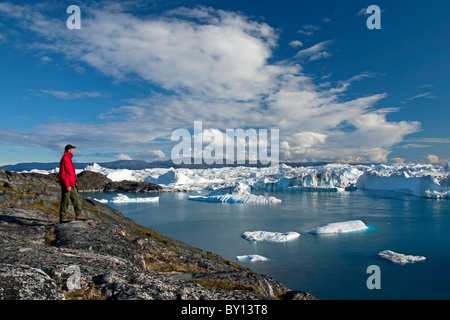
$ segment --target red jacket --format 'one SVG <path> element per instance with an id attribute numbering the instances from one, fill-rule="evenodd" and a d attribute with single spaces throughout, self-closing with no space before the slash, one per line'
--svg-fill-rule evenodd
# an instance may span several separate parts
<path id="1" fill-rule="evenodd" d="M 72 161 L 72 159 L 73 155 L 68 152 L 64 152 L 64 154 L 60 162 L 59 180 L 59 184 L 68 188 L 69 187 L 76 187 L 76 175 L 74 165 Z"/>

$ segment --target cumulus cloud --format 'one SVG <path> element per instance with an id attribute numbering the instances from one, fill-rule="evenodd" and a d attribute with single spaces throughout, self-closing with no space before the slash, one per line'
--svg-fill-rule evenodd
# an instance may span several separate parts
<path id="1" fill-rule="evenodd" d="M 132 160 L 132 157 L 126 154 L 121 154 L 117 155 L 118 160 Z"/>
<path id="2" fill-rule="evenodd" d="M 439 157 L 435 155 L 431 154 L 428 154 L 426 157 L 426 159 L 429 163 L 434 164 L 439 163 Z"/>
<path id="3" fill-rule="evenodd" d="M 386 160 L 392 146 L 402 141 L 404 136 L 419 130 L 420 123 L 407 121 L 389 122 L 385 116 L 394 109 L 381 109 L 377 106 L 386 97 L 384 93 L 348 100 L 341 96 L 353 82 L 368 77 L 363 73 L 334 87 L 329 84 L 323 86 L 310 76 L 303 73 L 303 63 L 331 57 L 330 47 L 334 44 L 333 40 L 324 41 L 300 51 L 293 58 L 272 62 L 273 51 L 276 47 L 279 35 L 274 28 L 265 23 L 253 20 L 239 13 L 203 7 L 175 9 L 159 16 L 136 16 L 123 11 L 119 5 L 100 9 L 93 8 L 85 15 L 80 33 L 50 27 L 55 21 L 38 13 L 27 17 L 24 7 L 1 4 L 0 12 L 14 12 L 20 16 L 24 30 L 30 30 L 40 36 L 43 41 L 32 45 L 42 50 L 61 53 L 69 60 L 85 63 L 115 80 L 124 81 L 132 78 L 159 90 L 146 97 L 130 98 L 120 107 L 111 108 L 108 112 L 100 114 L 95 123 L 54 122 L 40 125 L 29 131 L 1 128 L 3 141 L 43 147 L 60 146 L 61 139 L 81 142 L 90 149 L 114 150 L 122 154 L 134 152 L 145 154 L 151 147 L 156 149 L 154 156 L 165 157 L 161 144 L 177 128 L 192 129 L 194 121 L 202 120 L 204 129 L 263 128 L 277 128 L 280 133 L 280 149 L 286 157 L 296 159 L 309 158 L 352 161 L 361 160 L 382 162 Z M 48 94 L 62 98 L 90 95 L 85 93 L 46 90 Z M 304 26 L 303 35 L 318 30 L 313 26 Z M 300 41 L 292 41 L 291 46 L 300 46 Z"/>

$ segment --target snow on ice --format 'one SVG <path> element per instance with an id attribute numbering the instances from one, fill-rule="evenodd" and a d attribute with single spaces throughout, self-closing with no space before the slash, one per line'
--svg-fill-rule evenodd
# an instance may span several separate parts
<path id="1" fill-rule="evenodd" d="M 128 196 L 119 193 L 118 195 L 111 200 L 110 201 L 114 203 L 127 203 L 134 202 L 138 203 L 143 202 L 157 202 L 159 201 L 159 197 L 152 197 L 138 198 L 129 198 Z"/>
<path id="2" fill-rule="evenodd" d="M 309 231 L 309 233 L 318 234 L 342 233 L 345 233 L 365 230 L 369 228 L 360 220 L 353 220 L 349 221 L 332 223 L 322 226 L 316 227 Z"/>
<path id="3" fill-rule="evenodd" d="M 418 262 L 422 262 L 426 260 L 427 259 L 423 256 L 406 255 L 404 254 L 394 252 L 390 250 L 385 250 L 380 252 L 379 251 L 378 255 L 383 258 L 390 260 L 391 262 L 403 265 L 410 263 Z"/>
<path id="4" fill-rule="evenodd" d="M 236 203 L 246 203 L 263 204 L 278 203 L 282 201 L 275 197 L 267 197 L 259 195 L 254 195 L 248 194 L 250 195 L 236 194 L 225 194 L 223 195 L 199 196 L 189 196 L 187 199 L 197 201 L 213 202 Z"/>
<path id="5" fill-rule="evenodd" d="M 297 238 L 300 237 L 300 234 L 296 232 L 287 232 L 283 233 L 279 232 L 259 231 L 245 231 L 241 236 L 245 239 L 251 241 L 258 241 L 279 242 L 283 242 L 292 240 Z"/>
<path id="6" fill-rule="evenodd" d="M 263 256 L 259 255 L 241 255 L 243 256 L 239 256 L 235 257 L 238 258 L 236 259 L 242 262 L 264 262 L 269 260 L 269 259 Z"/>

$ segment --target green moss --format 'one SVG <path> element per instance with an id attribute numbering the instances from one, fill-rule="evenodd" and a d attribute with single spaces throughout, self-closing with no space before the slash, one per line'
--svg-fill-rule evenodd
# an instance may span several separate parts
<path id="1" fill-rule="evenodd" d="M 83 201 L 83 207 L 87 210 L 96 218 L 103 223 L 105 222 L 97 211 L 92 208 L 93 207 L 86 202 L 88 201 Z"/>
<path id="2" fill-rule="evenodd" d="M 59 202 L 50 202 L 50 206 L 44 204 L 44 203 L 41 199 L 41 201 L 30 204 L 23 204 L 23 206 L 30 207 L 34 209 L 42 211 L 49 214 L 58 215 L 59 213 Z"/>
<path id="3" fill-rule="evenodd" d="M 106 300 L 106 296 L 102 293 L 101 288 L 100 286 L 95 286 L 95 285 L 85 289 L 78 289 L 68 292 L 70 291 L 64 291 L 64 295 L 66 300 Z"/>
<path id="4" fill-rule="evenodd" d="M 8 187 L 2 186 L 0 186 L 0 190 L 8 192 L 12 192 L 17 194 L 21 194 L 20 193 L 13 189 Z"/>

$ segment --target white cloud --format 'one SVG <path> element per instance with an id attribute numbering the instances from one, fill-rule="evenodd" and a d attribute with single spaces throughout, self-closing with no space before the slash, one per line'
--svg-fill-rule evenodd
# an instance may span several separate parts
<path id="1" fill-rule="evenodd" d="M 299 47 L 303 47 L 304 44 L 300 41 L 299 40 L 296 40 L 292 41 L 288 44 L 291 46 L 295 48 Z"/>
<path id="2" fill-rule="evenodd" d="M 400 103 L 404 104 L 417 99 L 424 98 L 433 99 L 437 97 L 431 92 L 426 92 L 424 93 L 415 95 L 411 97 L 405 99 Z"/>
<path id="3" fill-rule="evenodd" d="M 185 18 L 171 15 L 148 19 L 139 18 L 125 13 L 112 13 L 104 11 L 93 11 L 93 19 L 84 18 L 82 32 L 75 33 L 68 41 L 58 42 L 59 49 L 66 53 L 70 58 L 79 59 L 109 75 L 124 80 L 128 75 L 136 74 L 144 80 L 168 90 L 225 98 L 232 96 L 237 99 L 245 100 L 252 99 L 271 83 L 270 79 L 274 76 L 271 66 L 266 63 L 271 54 L 271 50 L 276 38 L 276 32 L 266 24 L 256 23 L 232 12 L 218 11 L 200 7 L 192 11 L 188 9 L 178 10 L 178 14 L 192 12 Z M 198 23 L 191 18 L 201 17 L 202 23 Z M 54 36 L 42 30 L 43 36 Z"/>
<path id="4" fill-rule="evenodd" d="M 380 94 L 348 100 L 341 97 L 353 81 L 370 78 L 370 74 L 362 73 L 342 82 L 337 86 L 316 84 L 312 76 L 303 73 L 301 62 L 318 60 L 330 57 L 329 47 L 335 42 L 331 40 L 321 42 L 298 52 L 293 58 L 270 63 L 279 36 L 275 29 L 264 23 L 255 21 L 238 13 L 202 7 L 192 9 L 180 8 L 159 16 L 136 16 L 120 11 L 120 6 L 114 6 L 114 10 L 105 8 L 101 10 L 93 9 L 84 16 L 82 29 L 76 32 L 48 27 L 56 22 L 37 13 L 27 18 L 23 9 L 15 12 L 22 17 L 22 27 L 31 29 L 46 40 L 38 44 L 32 44 L 40 49 L 64 54 L 70 60 L 85 63 L 116 80 L 125 82 L 129 77 L 163 90 L 159 93 L 153 93 L 147 97 L 131 98 L 120 107 L 113 108 L 98 116 L 102 123 L 54 122 L 37 126 L 29 131 L 1 128 L 3 141 L 48 148 L 61 148 L 61 140 L 77 143 L 96 150 L 113 150 L 121 154 L 132 153 L 150 154 L 149 149 L 154 148 L 153 156 L 164 158 L 162 139 L 170 139 L 171 132 L 177 128 L 192 129 L 195 120 L 202 120 L 204 129 L 275 128 L 280 130 L 280 150 L 293 159 L 312 159 L 386 161 L 391 147 L 402 141 L 405 136 L 418 130 L 419 122 L 388 122 L 385 115 L 395 110 L 376 108 L 387 94 Z M 70 92 L 59 90 L 42 90 L 38 92 L 61 98 L 95 97 L 98 92 Z M 302 28 L 304 34 L 317 31 L 318 27 L 310 25 Z M 12 6 L 1 4 L 0 11 L 14 10 Z M 298 40 L 290 44 L 300 45 Z"/>
<path id="5" fill-rule="evenodd" d="M 314 61 L 319 60 L 324 58 L 328 58 L 332 56 L 333 55 L 329 52 L 327 50 L 330 45 L 334 43 L 334 41 L 332 40 L 327 40 L 314 45 L 306 49 L 304 49 L 298 52 L 295 56 L 297 58 L 303 60 L 307 58 L 310 60 L 308 61 Z"/>
<path id="6" fill-rule="evenodd" d="M 85 92 L 79 91 L 75 91 L 55 90 L 29 90 L 32 92 L 37 95 L 49 95 L 59 99 L 70 99 L 91 98 L 98 98 L 103 96 L 100 92 L 94 91 Z"/>
<path id="7" fill-rule="evenodd" d="M 435 164 L 435 163 L 439 163 L 439 157 L 435 155 L 431 154 L 429 154 L 426 156 L 426 160 L 430 163 Z"/>
<path id="8" fill-rule="evenodd" d="M 159 150 L 155 150 L 154 152 L 153 150 L 154 155 L 158 157 L 160 159 L 164 159 L 165 157 L 165 155 L 163 151 Z"/>
<path id="9" fill-rule="evenodd" d="M 132 157 L 126 154 L 120 154 L 117 156 L 118 160 L 132 160 Z"/>
<path id="10" fill-rule="evenodd" d="M 312 36 L 315 32 L 319 30 L 321 28 L 318 26 L 313 25 L 309 24 L 311 25 L 306 25 L 301 28 L 303 29 L 298 30 L 299 33 L 308 36 Z"/>
<path id="11" fill-rule="evenodd" d="M 358 11 L 357 15 L 360 16 L 367 15 L 370 13 L 367 13 L 367 8 L 362 8 Z"/>

